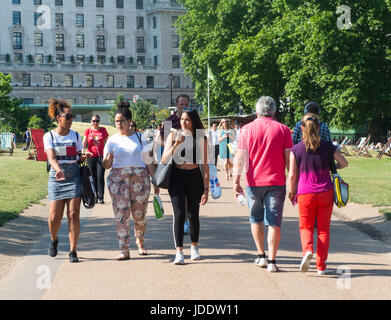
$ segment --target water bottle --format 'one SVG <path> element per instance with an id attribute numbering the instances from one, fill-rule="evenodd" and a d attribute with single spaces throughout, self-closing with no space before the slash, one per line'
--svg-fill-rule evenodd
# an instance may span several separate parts
<path id="1" fill-rule="evenodd" d="M 245 206 L 246 204 L 246 200 L 245 198 L 241 193 L 237 198 L 238 203 L 242 206 Z"/>

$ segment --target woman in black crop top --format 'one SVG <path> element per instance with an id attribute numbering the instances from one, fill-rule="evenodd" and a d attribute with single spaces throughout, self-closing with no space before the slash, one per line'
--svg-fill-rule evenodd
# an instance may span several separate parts
<path id="1" fill-rule="evenodd" d="M 183 112 L 180 122 L 182 129 L 169 133 L 162 158 L 163 163 L 167 163 L 172 159 L 174 166 L 174 170 L 169 189 L 168 189 L 173 207 L 174 213 L 174 234 L 175 246 L 177 251 L 174 264 L 184 264 L 183 250 L 184 224 L 186 216 L 186 211 L 190 222 L 190 234 L 192 243 L 191 248 L 191 259 L 196 260 L 200 259 L 198 248 L 198 242 L 200 226 L 199 215 L 199 207 L 207 203 L 209 188 L 209 170 L 207 158 L 207 140 L 204 133 L 204 128 L 202 123 L 196 110 L 192 110 Z"/>

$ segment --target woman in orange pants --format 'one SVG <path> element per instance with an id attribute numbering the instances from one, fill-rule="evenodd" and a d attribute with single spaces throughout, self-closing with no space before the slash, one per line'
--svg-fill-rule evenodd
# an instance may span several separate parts
<path id="1" fill-rule="evenodd" d="M 307 114 L 303 117 L 301 127 L 303 134 L 303 140 L 292 148 L 290 159 L 289 174 L 290 189 L 289 197 L 293 204 L 298 200 L 299 214 L 300 235 L 303 254 L 303 258 L 300 266 L 300 270 L 305 273 L 308 269 L 314 252 L 313 243 L 313 237 L 315 222 L 317 230 L 317 253 L 316 266 L 319 275 L 330 273 L 326 268 L 326 262 L 328 255 L 330 232 L 330 224 L 334 198 L 333 189 L 330 173 L 331 154 L 336 161 L 336 168 L 342 169 L 348 165 L 347 161 L 333 144 L 327 141 L 321 140 L 319 136 L 319 118 L 314 114 Z"/>

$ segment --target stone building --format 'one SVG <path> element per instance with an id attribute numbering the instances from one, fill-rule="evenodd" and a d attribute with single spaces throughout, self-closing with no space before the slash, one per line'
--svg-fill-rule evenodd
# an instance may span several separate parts
<path id="1" fill-rule="evenodd" d="M 179 50 L 179 38 L 174 24 L 178 17 L 186 12 L 184 8 L 175 0 L 1 0 L 2 8 L 0 12 L 0 72 L 12 73 L 13 95 L 23 98 L 25 104 L 45 105 L 50 98 L 62 98 L 75 105 L 110 105 L 118 94 L 122 93 L 126 99 L 131 99 L 134 95 L 160 106 L 169 106 L 179 93 L 185 93 L 194 98 L 194 89 L 190 78 L 186 76 L 181 64 L 181 54 Z M 196 104 L 192 98 L 192 105 Z"/>

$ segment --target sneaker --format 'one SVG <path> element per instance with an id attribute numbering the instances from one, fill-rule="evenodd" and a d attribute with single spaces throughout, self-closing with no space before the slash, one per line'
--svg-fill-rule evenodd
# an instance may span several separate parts
<path id="1" fill-rule="evenodd" d="M 187 219 L 184 224 L 184 233 L 185 235 L 189 235 L 190 234 L 189 229 L 189 222 Z"/>
<path id="2" fill-rule="evenodd" d="M 103 199 L 99 199 L 98 202 L 98 204 L 104 204 L 104 200 Z"/>
<path id="3" fill-rule="evenodd" d="M 333 273 L 333 271 L 329 269 L 324 269 L 326 270 L 317 270 L 317 274 L 320 275 L 329 275 Z"/>
<path id="4" fill-rule="evenodd" d="M 201 258 L 199 252 L 198 247 L 196 246 L 191 245 L 191 260 L 200 260 Z"/>
<path id="5" fill-rule="evenodd" d="M 309 251 L 307 251 L 304 256 L 300 265 L 300 271 L 303 272 L 307 272 L 309 268 L 311 262 L 312 256 L 313 258 L 313 253 Z"/>
<path id="6" fill-rule="evenodd" d="M 258 257 L 254 260 L 254 264 L 260 267 L 267 267 L 267 262 L 266 255 L 258 255 Z"/>
<path id="7" fill-rule="evenodd" d="M 178 265 L 182 265 L 186 264 L 184 262 L 184 256 L 182 251 L 178 251 L 177 250 L 175 259 L 173 263 L 173 264 Z"/>
<path id="8" fill-rule="evenodd" d="M 271 261 L 272 260 L 268 260 L 267 265 L 267 271 L 270 272 L 278 272 L 279 270 L 277 266 L 276 265 L 275 260 Z"/>
<path id="9" fill-rule="evenodd" d="M 51 242 L 49 250 L 49 254 L 51 257 L 55 257 L 56 256 L 58 252 L 57 249 L 58 243 L 58 239 L 54 240 L 51 240 Z"/>
<path id="10" fill-rule="evenodd" d="M 69 253 L 69 262 L 72 263 L 79 262 L 79 260 L 77 256 L 77 253 L 74 251 L 73 251 Z"/>

